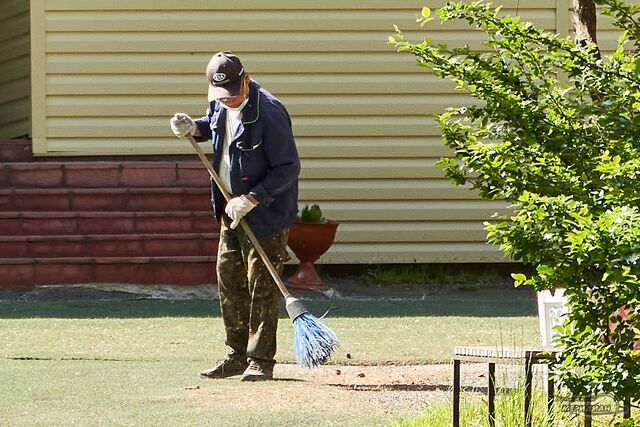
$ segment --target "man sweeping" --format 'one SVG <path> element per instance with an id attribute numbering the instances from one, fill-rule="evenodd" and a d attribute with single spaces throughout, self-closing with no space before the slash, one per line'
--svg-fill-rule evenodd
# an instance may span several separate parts
<path id="1" fill-rule="evenodd" d="M 280 294 L 268 270 L 238 222 L 244 218 L 276 269 L 281 274 L 283 265 L 289 258 L 286 249 L 288 230 L 297 213 L 298 179 L 300 164 L 288 112 L 281 102 L 251 79 L 238 57 L 230 52 L 220 52 L 213 55 L 206 68 L 209 106 L 205 116 L 195 120 L 182 113 L 177 113 L 170 119 L 171 129 L 180 139 L 191 133 L 198 141 L 213 140 L 213 165 L 232 198 L 227 204 L 213 181 L 211 187 L 214 213 L 221 226 L 216 270 L 221 309 L 229 351 L 225 359 L 212 368 L 199 374 L 205 378 L 222 378 L 242 374 L 241 381 L 257 381 L 273 379 Z"/>

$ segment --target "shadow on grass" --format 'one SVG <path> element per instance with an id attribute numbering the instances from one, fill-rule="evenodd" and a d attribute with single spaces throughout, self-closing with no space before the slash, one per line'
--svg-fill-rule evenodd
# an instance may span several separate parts
<path id="1" fill-rule="evenodd" d="M 328 311 L 327 317 L 332 318 L 348 317 L 401 317 L 418 316 L 423 317 L 438 316 L 490 317 L 536 316 L 536 301 L 530 296 L 525 294 L 516 296 L 512 293 L 487 295 L 477 292 L 472 292 L 453 295 L 431 295 L 422 300 L 366 300 L 348 299 L 326 300 L 303 300 L 305 307 L 318 318 Z M 219 301 L 189 300 L 183 301 L 169 300 L 121 299 L 35 300 L 0 300 L 0 318 L 142 318 L 165 317 L 220 317 Z M 281 318 L 288 318 L 287 314 L 282 306 Z"/>

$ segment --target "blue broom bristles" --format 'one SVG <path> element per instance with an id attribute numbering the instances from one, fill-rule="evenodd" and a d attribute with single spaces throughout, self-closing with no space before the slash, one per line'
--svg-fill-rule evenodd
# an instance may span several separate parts
<path id="1" fill-rule="evenodd" d="M 294 349 L 297 361 L 301 365 L 310 368 L 316 367 L 326 362 L 334 351 L 338 348 L 339 344 L 336 334 L 313 315 L 308 312 L 304 312 L 296 317 L 293 322 L 294 330 Z"/>

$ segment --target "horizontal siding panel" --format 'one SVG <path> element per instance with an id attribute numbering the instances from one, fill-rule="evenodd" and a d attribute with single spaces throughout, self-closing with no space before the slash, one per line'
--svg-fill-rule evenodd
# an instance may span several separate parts
<path id="1" fill-rule="evenodd" d="M 372 133 L 379 136 L 394 136 L 399 133 L 416 136 L 425 135 L 438 135 L 438 129 L 432 118 L 424 117 L 406 117 L 386 118 L 364 117 L 335 117 L 319 119 L 302 117 L 295 120 L 294 129 L 296 136 L 354 136 L 367 135 Z M 59 137 L 91 138 L 100 137 L 108 138 L 139 137 L 166 137 L 170 130 L 167 124 L 168 117 L 141 119 L 136 117 L 132 118 L 88 117 L 79 117 L 75 118 L 49 118 L 47 126 L 47 135 L 52 138 Z"/>
<path id="2" fill-rule="evenodd" d="M 597 18 L 597 23 L 598 33 L 608 31 L 620 31 L 613 24 L 614 19 L 608 16 L 604 15 L 600 12 Z M 597 9 L 601 10 L 601 6 L 597 6 Z M 633 3 L 633 0 L 626 2 L 629 3 Z"/>
<path id="3" fill-rule="evenodd" d="M 485 240 L 487 232 L 481 222 L 428 222 L 368 222 L 344 223 L 339 226 L 335 241 L 341 243 L 361 243 L 368 242 L 373 243 L 396 242 L 473 242 L 481 242 Z"/>
<path id="4" fill-rule="evenodd" d="M 325 117 L 321 118 L 309 117 L 299 117 L 295 119 L 296 123 L 294 127 L 296 134 L 302 136 L 358 136 L 372 134 L 380 136 L 394 136 L 400 134 L 408 136 L 436 135 L 440 133 L 439 128 L 433 118 L 421 116 L 408 117 L 398 116 L 388 117 L 355 116 L 351 117 Z"/>
<path id="5" fill-rule="evenodd" d="M 29 134 L 30 108 L 30 95 L 29 91 L 30 83 L 29 77 L 30 73 L 29 46 L 29 0 L 8 0 L 3 2 L 0 11 L 0 39 L 3 47 L 0 51 L 0 140 L 22 136 Z"/>
<path id="6" fill-rule="evenodd" d="M 390 179 L 386 180 L 366 179 L 344 181 L 338 180 L 314 179 L 316 180 L 300 180 L 300 198 L 319 201 L 332 200 L 384 200 L 388 201 L 395 200 L 457 200 L 475 198 L 479 196 L 467 186 L 456 187 L 447 180 L 425 179 L 415 179 L 411 180 L 401 179 Z"/>
<path id="7" fill-rule="evenodd" d="M 329 95 L 316 95 L 312 97 L 304 95 L 287 95 L 280 98 L 292 116 L 312 116 L 316 117 L 342 115 L 366 116 L 371 115 L 387 115 L 392 111 L 394 116 L 441 113 L 450 107 L 478 104 L 471 98 L 461 93 L 453 96 L 441 95 L 424 96 L 420 95 L 408 95 L 401 98 L 393 94 L 379 95 L 353 95 L 342 99 Z M 126 95 L 114 96 L 63 96 L 49 97 L 47 101 L 47 113 L 53 117 L 98 116 L 127 117 L 134 111 L 141 116 L 165 116 L 176 111 L 192 111 L 195 105 L 201 105 L 203 112 L 206 106 L 206 99 L 202 94 L 198 96 L 187 96 L 169 95 L 160 97 L 156 96 L 142 95 L 134 98 Z M 195 118 L 201 114 L 192 114 Z"/>
<path id="8" fill-rule="evenodd" d="M 344 0 L 326 0 L 322 2 L 279 0 L 269 0 L 268 5 L 269 9 L 278 9 L 285 10 L 290 9 L 316 11 L 323 11 L 335 9 L 340 10 L 347 9 L 357 11 L 375 9 L 391 10 L 413 8 L 419 11 L 425 4 L 433 8 L 443 7 L 448 0 L 429 0 L 425 2 L 420 0 L 388 2 L 387 0 L 351 0 L 346 8 Z M 111 0 L 107 2 L 97 2 L 93 0 L 48 0 L 45 7 L 47 11 L 68 10 L 96 10 L 100 11 L 121 10 L 138 10 L 143 11 L 150 9 L 150 2 L 146 0 Z M 154 10 L 164 10 L 181 11 L 189 9 L 200 10 L 205 9 L 201 0 L 183 0 L 179 3 L 172 0 L 156 0 L 152 3 Z M 266 4 L 263 0 L 247 0 L 240 2 L 231 2 L 224 4 L 224 10 L 257 10 L 264 9 Z M 555 8 L 556 0 L 536 0 L 535 6 L 542 8 Z M 505 0 L 500 3 L 506 8 L 515 8 L 521 4 L 518 0 Z M 213 7 L 211 9 L 223 9 Z"/>
<path id="9" fill-rule="evenodd" d="M 449 149 L 441 143 L 439 137 L 423 138 L 342 138 L 338 139 L 297 137 L 296 141 L 301 158 L 326 158 L 330 156 L 334 158 L 355 157 L 403 157 L 408 158 L 432 156 L 447 156 L 451 154 Z M 163 154 L 194 154 L 191 147 L 186 141 L 177 139 L 171 134 L 161 138 L 110 138 L 106 141 L 104 137 L 81 138 L 49 138 L 49 147 L 52 153 L 74 156 L 83 155 L 114 155 L 119 153 L 131 153 L 138 149 L 145 154 L 153 154 L 155 146 Z M 201 143 L 203 149 L 210 150 L 210 143 Z"/>
<path id="10" fill-rule="evenodd" d="M 2 0 L 2 6 L 0 9 L 0 21 L 7 21 L 11 18 L 16 18 L 20 19 L 24 16 L 28 15 L 29 7 L 29 0 Z"/>
<path id="11" fill-rule="evenodd" d="M 28 96 L 23 97 L 25 98 L 17 99 L 9 103 L 0 103 L 0 127 L 1 127 L 8 123 L 18 121 L 27 121 L 29 117 L 30 105 L 30 101 Z M 18 135 L 24 135 L 24 133 Z"/>
<path id="12" fill-rule="evenodd" d="M 598 39 L 598 45 L 601 50 L 603 54 L 608 55 L 614 52 L 617 48 L 617 42 L 620 35 L 620 31 L 607 31 L 605 32 L 598 32 L 597 41 Z M 629 48 L 630 44 L 626 47 Z"/>
<path id="13" fill-rule="evenodd" d="M 142 95 L 134 97 L 124 95 L 86 96 L 50 96 L 47 100 L 47 112 L 50 117 L 76 117 L 80 116 L 93 117 L 105 116 L 114 117 L 130 117 L 133 111 L 140 117 L 148 116 L 165 117 L 167 121 L 175 112 L 184 111 L 189 111 L 194 118 L 202 116 L 207 108 L 206 93 L 198 96 L 167 95 L 163 96 Z M 193 114 L 194 105 L 201 105 L 201 111 L 197 114 Z"/>
<path id="14" fill-rule="evenodd" d="M 372 30 L 391 31 L 393 23 L 399 23 L 415 25 L 415 14 L 417 9 L 406 9 L 389 12 L 370 10 L 357 12 L 357 19 L 354 19 L 354 12 L 350 10 L 328 11 L 321 14 L 313 14 L 300 10 L 285 11 L 275 9 L 271 10 L 255 10 L 248 14 L 246 10 L 158 11 L 112 11 L 107 14 L 100 11 L 75 11 L 51 12 L 47 14 L 46 29 L 50 32 L 159 32 L 174 33 L 208 31 L 212 30 L 234 32 L 239 30 L 252 32 L 329 31 L 351 31 Z"/>
<path id="15" fill-rule="evenodd" d="M 452 154 L 451 150 L 444 146 L 439 136 L 425 136 L 417 137 L 401 136 L 383 137 L 373 136 L 364 138 L 360 137 L 335 138 L 317 137 L 300 137 L 296 139 L 298 148 L 302 156 L 306 158 L 350 158 L 357 157 L 361 158 L 398 157 L 410 158 L 421 157 L 437 157 L 448 156 Z"/>
<path id="16" fill-rule="evenodd" d="M 27 13 L 22 13 L 22 14 L 15 16 L 9 18 L 4 20 L 0 20 L 0 27 L 2 27 L 2 31 L 0 33 L 0 40 L 4 43 L 9 41 L 14 38 L 18 35 L 24 34 L 25 29 L 29 29 L 29 17 Z"/>
<path id="17" fill-rule="evenodd" d="M 403 116 L 421 114 L 436 114 L 445 112 L 448 108 L 452 108 L 471 105 L 479 105 L 478 101 L 463 93 L 459 93 L 454 95 L 432 94 L 428 96 L 422 95 L 406 95 L 399 97 L 395 94 L 379 94 L 375 96 L 358 94 L 339 99 L 334 96 L 326 95 L 316 95 L 312 97 L 301 95 L 287 95 L 281 98 L 286 105 L 290 113 L 295 116 L 323 116 L 328 114 L 355 115 L 386 115 Z"/>
<path id="18" fill-rule="evenodd" d="M 163 32 L 172 33 L 207 31 L 211 30 L 235 32 L 239 30 L 254 32 L 281 32 L 302 31 L 306 32 L 351 31 L 381 31 L 392 32 L 394 24 L 405 29 L 416 28 L 415 15 L 421 8 L 391 10 L 368 10 L 355 12 L 351 10 L 329 10 L 320 14 L 299 10 L 254 10 L 249 14 L 246 10 L 158 11 L 112 11 L 107 14 L 100 11 L 71 11 L 51 12 L 47 14 L 46 29 L 50 32 Z M 534 21 L 543 28 L 555 28 L 555 11 L 551 9 L 523 9 L 518 12 L 525 19 Z M 469 27 L 463 22 L 456 22 L 446 24 L 446 30 L 464 30 Z M 506 9 L 502 12 L 515 14 L 515 11 Z"/>
<path id="19" fill-rule="evenodd" d="M 372 244 L 367 242 L 359 244 L 353 243 L 335 243 L 327 253 L 320 258 L 317 264 L 325 264 L 335 263 L 339 264 L 350 263 L 372 264 L 377 263 L 405 263 L 409 262 L 422 263 L 464 263 L 487 262 L 506 262 L 507 260 L 501 253 L 497 247 L 482 243 L 416 243 L 412 244 L 402 243 L 396 243 Z"/>
<path id="20" fill-rule="evenodd" d="M 128 136 L 122 139 L 106 138 L 49 138 L 47 141 L 49 154 L 59 156 L 100 156 L 123 155 L 172 155 L 193 154 L 193 150 L 186 140 L 179 140 L 172 135 L 164 139 L 140 138 L 136 138 Z M 207 150 L 207 145 L 203 144 L 203 148 Z"/>
<path id="21" fill-rule="evenodd" d="M 391 49 L 387 42 L 388 37 L 393 31 L 379 32 L 323 33 L 289 32 L 284 33 L 264 32 L 260 33 L 242 32 L 227 33 L 199 32 L 165 33 L 161 32 L 147 33 L 48 33 L 46 43 L 46 51 L 55 53 L 68 52 L 85 52 L 89 53 L 104 52 L 122 53 L 127 52 L 208 52 L 224 49 L 239 52 L 287 52 L 291 53 L 304 52 L 327 52 L 339 46 L 341 51 L 350 52 L 389 52 Z M 478 32 L 430 31 L 428 35 L 436 41 L 446 41 L 452 45 L 468 45 L 474 49 L 487 50 L 483 45 L 484 35 Z M 421 40 L 425 34 L 406 32 L 408 40 Z"/>
<path id="22" fill-rule="evenodd" d="M 28 54 L 30 49 L 29 38 L 25 28 L 25 32 L 19 35 L 15 35 L 14 37 L 7 38 L 3 43 L 2 49 L 0 49 L 0 64 L 5 63 Z M 1 29 L 0 33 L 2 33 Z"/>
<path id="23" fill-rule="evenodd" d="M 480 222 L 491 220 L 495 212 L 505 216 L 510 213 L 507 202 L 502 201 L 488 201 L 480 199 L 478 195 L 473 199 L 470 191 L 470 196 L 468 200 L 413 200 L 409 201 L 395 200 L 372 201 L 368 200 L 354 201 L 340 201 L 334 200 L 324 201 L 320 204 L 325 217 L 339 221 L 383 221 L 391 223 L 395 221 L 476 221 Z M 301 196 L 299 206 L 318 202 L 319 201 Z"/>
<path id="24" fill-rule="evenodd" d="M 13 138 L 28 135 L 30 132 L 28 117 L 16 115 L 16 121 L 13 121 L 5 123 L 0 123 L 0 135 L 3 135 L 3 138 Z"/>
<path id="25" fill-rule="evenodd" d="M 402 95 L 407 94 L 443 94 L 451 91 L 454 85 L 427 73 L 416 73 L 404 75 L 370 75 L 365 79 L 360 75 L 355 74 L 339 75 L 262 75 L 256 80 L 271 92 L 281 97 L 290 94 L 333 94 L 343 96 L 350 94 L 369 94 L 373 93 Z M 47 91 L 49 95 L 141 95 L 156 94 L 160 95 L 199 94 L 206 96 L 207 83 L 204 75 L 198 76 L 166 75 L 162 76 L 148 75 L 97 75 L 93 76 L 57 75 L 49 76 L 47 80 Z"/>
<path id="26" fill-rule="evenodd" d="M 136 53 L 91 53 L 81 54 L 68 52 L 62 53 L 52 53 L 47 56 L 47 68 L 50 74 L 73 74 L 77 75 L 88 74 L 154 74 L 165 75 L 169 74 L 182 75 L 191 74 L 203 77 L 206 65 L 212 52 L 196 53 L 184 52 Z M 372 64 L 376 64 L 375 73 L 417 72 L 418 68 L 410 56 L 401 56 L 389 51 L 368 53 L 360 52 L 322 52 L 322 60 L 318 59 L 318 54 L 301 52 L 295 54 L 272 52 L 243 52 L 242 57 L 243 63 L 250 75 L 273 74 L 291 74 L 291 69 L 300 74 L 315 73 L 326 73 L 335 74 L 337 69 L 342 73 L 370 73 Z M 425 68 L 419 72 L 428 72 Z"/>
<path id="27" fill-rule="evenodd" d="M 10 61 L 2 64 L 0 66 L 3 71 L 0 75 L 0 85 L 13 81 L 28 78 L 29 67 L 30 65 L 30 60 L 29 56 L 25 54 Z"/>
<path id="28" fill-rule="evenodd" d="M 436 159 L 346 159 L 333 158 L 329 159 L 315 159 L 311 160 L 303 159 L 301 173 L 301 178 L 306 180 L 311 179 L 385 179 L 410 178 L 436 178 L 440 179 L 444 177 L 444 173 L 442 169 L 435 166 Z"/>
<path id="29" fill-rule="evenodd" d="M 0 84 L 0 104 L 5 104 L 10 102 L 19 100 L 29 96 L 29 80 L 25 75 L 24 77 L 14 80 L 6 82 Z"/>

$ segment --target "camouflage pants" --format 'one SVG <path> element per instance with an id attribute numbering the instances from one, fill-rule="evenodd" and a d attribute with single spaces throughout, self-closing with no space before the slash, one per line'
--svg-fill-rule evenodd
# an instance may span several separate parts
<path id="1" fill-rule="evenodd" d="M 234 229 L 229 228 L 231 221 L 225 213 L 221 220 L 220 238 L 217 259 L 217 277 L 221 309 L 226 335 L 226 344 L 231 350 L 231 354 L 235 356 L 256 358 L 273 362 L 276 351 L 276 335 L 279 311 L 280 292 L 259 255 L 248 239 L 241 226 Z M 278 273 L 282 273 L 283 263 L 289 259 L 286 249 L 288 229 L 260 242 L 262 246 Z"/>

